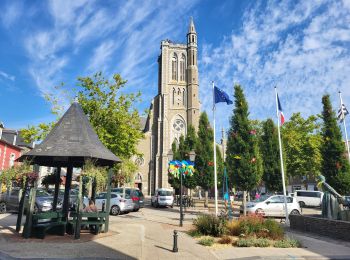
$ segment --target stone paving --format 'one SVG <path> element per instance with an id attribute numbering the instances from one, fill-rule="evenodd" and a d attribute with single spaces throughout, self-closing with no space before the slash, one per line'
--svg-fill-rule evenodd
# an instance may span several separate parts
<path id="1" fill-rule="evenodd" d="M 16 215 L 6 214 L 0 216 L 0 259 L 17 259 L 21 258 L 32 259 L 156 259 L 350 259 L 350 248 L 349 244 L 327 239 L 322 239 L 293 232 L 288 234 L 300 240 L 305 248 L 284 249 L 272 248 L 237 248 L 229 246 L 216 248 L 209 248 L 201 246 L 192 238 L 183 232 L 191 228 L 192 219 L 197 215 L 189 212 L 185 216 L 184 228 L 178 228 L 178 209 L 156 209 L 146 207 L 140 211 L 110 218 L 110 233 L 97 235 L 83 234 L 80 240 L 74 240 L 68 236 L 63 237 L 49 236 L 44 240 L 34 239 L 25 240 L 13 232 L 16 219 Z M 179 252 L 173 253 L 173 230 L 179 230 L 178 246 Z"/>

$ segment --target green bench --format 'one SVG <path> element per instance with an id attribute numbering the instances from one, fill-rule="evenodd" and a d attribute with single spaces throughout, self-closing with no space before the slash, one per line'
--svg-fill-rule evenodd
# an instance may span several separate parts
<path id="1" fill-rule="evenodd" d="M 64 235 L 66 231 L 66 222 L 63 218 L 63 216 L 62 212 L 40 212 L 42 213 L 37 213 L 32 215 L 32 225 L 31 236 L 32 236 L 43 239 L 45 238 L 46 233 L 50 234 L 54 234 L 62 236 L 64 236 Z"/>
<path id="2" fill-rule="evenodd" d="M 102 229 L 102 226 L 105 225 L 106 221 L 107 213 L 105 212 L 80 212 L 80 226 L 90 226 L 88 227 L 94 226 L 93 233 L 95 234 L 99 234 Z M 67 233 L 74 234 L 76 226 L 77 217 L 77 213 L 75 212 L 71 214 L 71 217 L 73 217 L 69 222 L 69 226 L 67 229 Z"/>

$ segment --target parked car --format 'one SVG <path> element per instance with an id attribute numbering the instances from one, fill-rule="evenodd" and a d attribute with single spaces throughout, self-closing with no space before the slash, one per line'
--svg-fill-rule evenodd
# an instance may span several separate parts
<path id="1" fill-rule="evenodd" d="M 151 198 L 151 205 L 158 208 L 160 206 L 170 206 L 172 209 L 174 202 L 173 190 L 172 189 L 162 188 L 158 188 L 160 189 L 156 189 L 155 193 Z"/>
<path id="2" fill-rule="evenodd" d="M 133 188 L 122 187 L 118 188 L 113 188 L 111 191 L 116 193 L 128 195 L 132 200 L 134 204 L 133 212 L 134 211 L 138 211 L 139 209 L 144 207 L 144 196 L 142 192 L 137 188 Z"/>
<path id="3" fill-rule="evenodd" d="M 122 194 L 114 192 L 113 192 L 111 194 L 110 206 L 109 210 L 110 214 L 114 215 L 118 215 L 123 212 L 129 212 L 134 210 L 134 203 L 132 199 L 131 199 L 129 195 L 126 195 L 124 198 Z M 103 203 L 105 208 L 106 207 L 107 193 L 105 192 L 101 192 L 96 196 L 95 200 L 95 204 L 98 210 L 101 211 L 103 207 Z"/>
<path id="4" fill-rule="evenodd" d="M 260 214 L 264 216 L 273 217 L 285 217 L 285 210 L 284 195 L 275 195 L 271 196 L 267 195 L 263 195 L 258 199 L 247 203 L 246 209 L 248 214 Z M 300 214 L 301 210 L 299 205 L 296 199 L 290 196 L 286 196 L 287 202 L 287 206 L 288 214 Z M 240 207 L 240 212 L 243 213 L 243 206 Z"/>
<path id="5" fill-rule="evenodd" d="M 323 194 L 323 192 L 317 191 L 298 190 L 294 192 L 294 196 L 297 200 L 301 208 L 306 206 L 309 207 L 320 207 L 322 202 Z"/>
<path id="6" fill-rule="evenodd" d="M 6 193 L 1 194 L 0 199 L 0 213 L 5 213 L 9 211 L 17 211 L 18 213 L 19 208 L 19 204 L 21 196 L 19 188 L 13 188 L 10 193 L 9 195 Z M 34 211 L 37 212 L 44 212 L 49 211 L 52 209 L 53 197 L 43 189 L 37 189 L 36 195 L 36 199 L 34 207 Z M 25 208 L 24 207 L 25 211 L 28 204 L 29 192 L 29 190 L 26 191 L 25 204 L 24 202 Z M 60 203 L 58 203 L 57 207 L 59 210 L 62 205 L 61 203 Z"/>

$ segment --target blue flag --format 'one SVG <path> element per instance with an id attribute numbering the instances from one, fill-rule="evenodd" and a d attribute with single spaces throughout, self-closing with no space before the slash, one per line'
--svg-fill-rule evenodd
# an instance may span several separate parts
<path id="1" fill-rule="evenodd" d="M 214 102 L 216 103 L 225 102 L 229 105 L 234 103 L 230 100 L 230 99 L 227 93 L 215 86 L 214 87 Z"/>

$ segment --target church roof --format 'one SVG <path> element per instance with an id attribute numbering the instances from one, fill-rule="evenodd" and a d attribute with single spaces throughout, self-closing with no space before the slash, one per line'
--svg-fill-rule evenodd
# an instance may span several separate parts
<path id="1" fill-rule="evenodd" d="M 93 129 L 88 119 L 84 113 L 80 105 L 75 101 L 54 127 L 41 144 L 38 145 L 32 150 L 20 157 L 18 161 L 29 160 L 33 164 L 38 164 L 43 166 L 62 167 L 68 166 L 79 167 L 83 166 L 88 158 L 89 159 L 93 160 L 96 165 L 103 166 L 111 166 L 115 163 L 122 161 L 104 146 Z"/>

